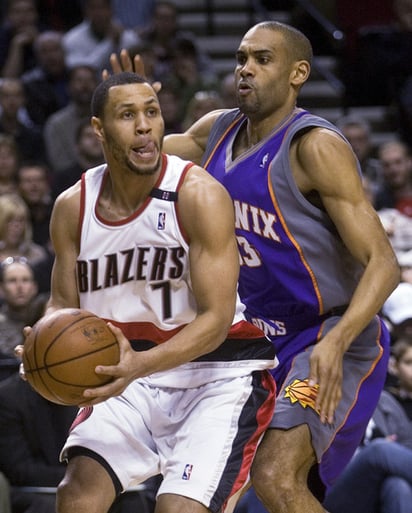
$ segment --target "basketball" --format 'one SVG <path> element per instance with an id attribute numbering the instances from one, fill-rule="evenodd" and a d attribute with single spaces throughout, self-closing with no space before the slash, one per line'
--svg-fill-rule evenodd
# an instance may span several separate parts
<path id="1" fill-rule="evenodd" d="M 26 379 L 35 391 L 51 402 L 63 405 L 77 405 L 84 402 L 83 393 L 85 389 L 103 385 L 111 381 L 113 377 L 95 374 L 94 370 L 97 365 L 116 365 L 119 360 L 119 347 L 116 339 L 104 320 L 85 310 L 76 308 L 65 308 L 56 311 L 42 318 L 34 325 L 30 334 L 26 339 L 24 345 L 23 362 Z"/>

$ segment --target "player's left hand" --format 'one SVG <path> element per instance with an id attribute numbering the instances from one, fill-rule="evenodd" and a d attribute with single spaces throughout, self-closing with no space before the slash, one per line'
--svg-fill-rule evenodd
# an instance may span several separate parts
<path id="1" fill-rule="evenodd" d="M 343 367 L 343 353 L 340 349 L 341 346 L 334 341 L 331 332 L 315 345 L 310 358 L 310 369 L 309 384 L 312 386 L 317 384 L 318 388 L 315 406 L 316 410 L 319 414 L 322 423 L 333 423 L 336 409 L 341 399 L 342 395 Z"/>
<path id="2" fill-rule="evenodd" d="M 120 348 L 120 354 L 119 363 L 115 365 L 104 366 L 100 365 L 96 367 L 95 372 L 98 374 L 113 376 L 113 381 L 102 386 L 85 390 L 83 395 L 85 400 L 78 406 L 89 406 L 97 404 L 110 398 L 121 394 L 126 388 L 139 374 L 136 367 L 138 362 L 139 353 L 133 350 L 128 339 L 124 335 L 120 329 L 108 322 L 108 326 L 115 335 Z"/>

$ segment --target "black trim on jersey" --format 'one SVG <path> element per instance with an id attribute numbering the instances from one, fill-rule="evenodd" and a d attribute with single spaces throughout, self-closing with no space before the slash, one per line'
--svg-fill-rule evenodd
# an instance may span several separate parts
<path id="1" fill-rule="evenodd" d="M 117 496 L 124 490 L 119 479 L 107 461 L 100 455 L 94 451 L 85 447 L 81 446 L 72 446 L 67 449 L 66 454 L 66 459 L 69 460 L 76 456 L 86 456 L 91 458 L 95 460 L 103 466 L 109 474 L 114 486 L 116 495 Z"/>
<path id="2" fill-rule="evenodd" d="M 178 198 L 178 192 L 176 191 L 168 191 L 156 188 L 153 188 L 150 193 L 150 196 L 157 199 L 168 201 L 177 202 Z"/>
<path id="3" fill-rule="evenodd" d="M 204 362 L 211 361 L 215 362 L 222 361 L 262 360 L 273 360 L 276 354 L 273 343 L 265 337 L 250 339 L 238 339 L 234 338 L 226 339 L 217 349 L 198 358 L 192 361 Z M 155 347 L 155 343 L 148 340 L 131 340 L 130 343 L 134 351 L 143 351 Z"/>

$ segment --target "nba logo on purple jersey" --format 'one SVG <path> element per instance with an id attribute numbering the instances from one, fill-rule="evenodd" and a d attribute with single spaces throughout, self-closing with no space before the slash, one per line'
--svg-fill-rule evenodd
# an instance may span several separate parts
<path id="1" fill-rule="evenodd" d="M 160 212 L 158 215 L 157 229 L 159 230 L 163 230 L 165 229 L 166 213 L 164 212 Z"/>
<path id="2" fill-rule="evenodd" d="M 193 465 L 191 464 L 186 464 L 182 475 L 182 479 L 185 480 L 189 480 L 190 478 L 193 467 Z"/>

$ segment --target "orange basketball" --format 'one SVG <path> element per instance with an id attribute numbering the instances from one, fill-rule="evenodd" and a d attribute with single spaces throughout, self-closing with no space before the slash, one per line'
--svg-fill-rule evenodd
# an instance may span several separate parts
<path id="1" fill-rule="evenodd" d="M 96 374 L 94 370 L 97 365 L 116 365 L 119 360 L 119 347 L 116 339 L 104 320 L 85 310 L 74 308 L 64 308 L 42 318 L 33 326 L 31 333 L 24 343 L 23 363 L 26 377 L 32 388 L 45 398 L 55 403 L 65 405 L 77 405 L 84 401 L 82 394 L 85 389 L 100 386 L 111 381 L 111 377 Z"/>

